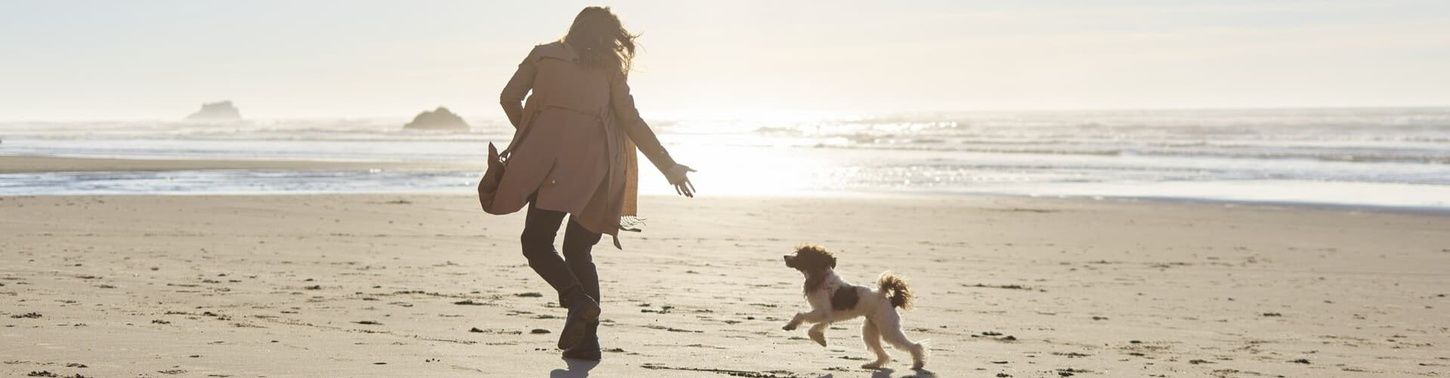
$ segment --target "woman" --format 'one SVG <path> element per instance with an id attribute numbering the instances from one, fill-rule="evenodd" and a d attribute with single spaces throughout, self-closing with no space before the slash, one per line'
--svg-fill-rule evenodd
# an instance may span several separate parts
<path id="1" fill-rule="evenodd" d="M 563 40 L 537 46 L 528 54 L 502 92 L 501 103 L 516 132 L 510 146 L 511 154 L 494 199 L 494 207 L 513 212 L 527 205 L 526 223 L 521 236 L 522 251 L 532 268 L 559 293 L 560 303 L 569 310 L 558 344 L 565 358 L 599 361 L 601 355 L 597 336 L 600 290 L 591 250 L 603 234 L 612 234 L 616 248 L 622 217 L 635 215 L 637 181 L 635 146 L 662 172 L 679 193 L 692 198 L 694 189 L 686 175 L 692 169 L 674 162 L 636 110 L 626 80 L 635 51 L 634 38 L 607 7 L 587 7 L 579 13 Z M 563 258 L 554 250 L 554 239 L 567 213 L 569 220 L 563 240 Z"/>

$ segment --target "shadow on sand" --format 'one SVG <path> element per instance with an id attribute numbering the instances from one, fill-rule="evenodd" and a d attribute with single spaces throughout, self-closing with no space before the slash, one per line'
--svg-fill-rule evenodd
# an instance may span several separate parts
<path id="1" fill-rule="evenodd" d="M 917 370 L 909 370 L 910 374 L 902 375 L 898 376 L 894 375 L 895 371 L 894 369 L 886 368 L 879 368 L 874 371 L 871 376 L 873 378 L 937 378 L 936 374 L 928 370 L 923 369 Z M 818 378 L 834 378 L 834 374 L 826 374 Z"/>
<path id="2" fill-rule="evenodd" d="M 550 378 L 581 378 L 588 377 L 590 371 L 600 363 L 596 361 L 590 361 L 571 359 L 564 359 L 566 367 L 562 369 L 556 369 L 550 372 Z"/>
<path id="3" fill-rule="evenodd" d="M 589 372 L 600 363 L 596 361 L 590 361 L 571 359 L 564 359 L 566 366 L 565 368 L 552 370 L 550 374 L 550 378 L 583 378 L 589 376 Z M 889 368 L 881 368 L 874 371 L 871 376 L 873 378 L 937 378 L 936 374 L 928 370 L 923 369 L 919 370 L 908 370 L 908 374 L 899 376 L 895 375 L 896 371 Z M 826 374 L 819 378 L 834 378 L 834 374 Z"/>

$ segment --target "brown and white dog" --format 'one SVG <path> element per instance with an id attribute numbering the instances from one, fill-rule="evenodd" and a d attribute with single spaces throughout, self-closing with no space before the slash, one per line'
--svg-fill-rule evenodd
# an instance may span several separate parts
<path id="1" fill-rule="evenodd" d="M 842 321 L 864 316 L 866 320 L 862 328 L 862 334 L 865 344 L 876 356 L 876 360 L 861 367 L 875 370 L 892 360 L 880 343 L 883 339 L 895 347 L 911 353 L 914 363 L 912 369 L 920 369 L 924 366 L 925 348 L 922 344 L 911 341 L 904 335 L 896 308 L 909 309 L 911 305 L 912 295 L 906 281 L 889 272 L 883 272 L 878 279 L 876 289 L 849 284 L 835 273 L 836 258 L 821 246 L 805 245 L 797 248 L 793 255 L 785 255 L 784 259 L 787 266 L 798 270 L 805 275 L 804 295 L 812 308 L 810 312 L 797 313 L 790 322 L 782 328 L 787 331 L 796 329 L 803 322 L 815 324 L 808 330 L 809 337 L 822 346 L 826 346 L 824 332 L 831 323 Z"/>

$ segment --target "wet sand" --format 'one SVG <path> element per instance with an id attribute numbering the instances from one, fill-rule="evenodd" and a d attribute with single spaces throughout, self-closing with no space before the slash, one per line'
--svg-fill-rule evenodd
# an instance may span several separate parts
<path id="1" fill-rule="evenodd" d="M 158 159 L 70 158 L 66 157 L 0 155 L 0 173 L 81 172 L 116 171 L 213 170 L 224 169 L 229 170 L 256 169 L 277 170 L 318 169 L 351 169 L 404 168 L 421 167 L 423 164 L 384 162 L 334 162 L 312 161 L 257 160 Z M 442 164 L 430 164 L 430 166 L 439 166 Z"/>
<path id="2" fill-rule="evenodd" d="M 546 284 L 529 270 L 516 245 L 523 215 L 485 216 L 470 196 L 364 195 L 170 196 L 0 197 L 0 375 L 249 377 L 256 376 L 742 376 L 750 377 L 985 376 L 1444 376 L 1450 372 L 1450 216 L 1258 206 L 978 197 L 827 198 L 645 198 L 641 210 L 650 221 L 645 233 L 624 235 L 622 252 L 603 242 L 595 249 L 604 286 L 603 364 L 561 361 L 553 347 L 563 313 Z M 927 372 L 910 372 L 906 354 L 897 350 L 890 372 L 858 369 L 869 356 L 859 338 L 860 319 L 831 327 L 825 348 L 781 327 L 794 312 L 805 308 L 798 273 L 783 266 L 780 256 L 802 241 L 820 243 L 839 252 L 839 273 L 860 284 L 889 269 L 907 277 L 918 296 L 916 309 L 905 313 L 908 336 L 930 341 Z"/>

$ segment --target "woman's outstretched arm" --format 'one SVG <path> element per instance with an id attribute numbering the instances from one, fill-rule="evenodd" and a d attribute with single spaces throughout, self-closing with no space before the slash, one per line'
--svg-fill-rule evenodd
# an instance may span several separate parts
<path id="1" fill-rule="evenodd" d="M 521 127 L 524 109 L 523 100 L 532 88 L 537 69 L 535 65 L 537 49 L 536 47 L 519 65 L 517 70 L 501 92 L 500 97 L 500 103 L 510 122 L 516 128 Z"/>
<path id="2" fill-rule="evenodd" d="M 689 181 L 686 174 L 695 170 L 677 163 L 673 159 L 652 130 L 640 115 L 635 104 L 626 79 L 620 76 L 613 81 L 611 91 L 611 103 L 616 120 L 641 152 L 661 171 L 680 194 L 693 197 L 694 187 Z"/>
<path id="3" fill-rule="evenodd" d="M 616 120 L 642 153 L 662 172 L 666 172 L 670 168 L 676 164 L 647 123 L 643 120 L 638 111 L 627 83 L 624 78 L 619 78 L 612 83 L 611 102 Z"/>

